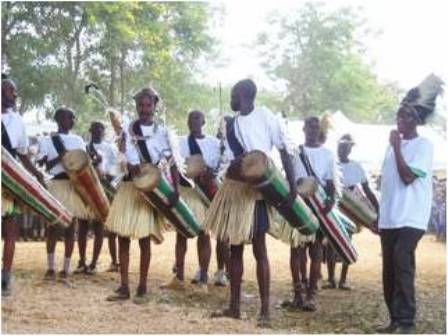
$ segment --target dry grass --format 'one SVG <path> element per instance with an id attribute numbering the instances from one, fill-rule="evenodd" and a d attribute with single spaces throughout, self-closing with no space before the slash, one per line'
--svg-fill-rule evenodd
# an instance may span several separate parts
<path id="1" fill-rule="evenodd" d="M 316 313 L 297 312 L 293 313 L 276 308 L 280 301 L 291 296 L 290 274 L 288 265 L 289 247 L 270 238 L 268 243 L 271 268 L 272 329 L 256 329 L 256 317 L 259 304 L 254 265 L 250 246 L 246 247 L 242 307 L 246 315 L 241 321 L 208 318 L 210 312 L 224 307 L 227 302 L 228 289 L 209 286 L 209 295 L 195 293 L 190 287 L 187 291 L 175 293 L 161 291 L 158 286 L 171 278 L 170 270 L 173 262 L 174 233 L 166 234 L 166 240 L 162 245 L 154 246 L 149 285 L 153 297 L 148 304 L 141 306 L 129 302 L 121 303 L 106 302 L 105 298 L 117 286 L 118 274 L 100 272 L 96 277 L 72 276 L 72 287 L 59 282 L 49 283 L 42 280 L 46 265 L 45 243 L 18 243 L 16 253 L 14 291 L 12 296 L 2 301 L 2 333 L 229 333 L 372 333 L 377 324 L 387 321 L 381 286 L 381 270 L 380 247 L 378 238 L 365 230 L 354 238 L 359 254 L 359 262 L 349 270 L 349 281 L 356 288 L 350 292 L 335 290 L 320 291 L 318 299 L 319 309 Z M 417 270 L 418 331 L 422 333 L 446 333 L 445 245 L 434 241 L 433 236 L 425 236 L 420 243 L 417 255 Z M 131 276 L 132 291 L 135 291 L 138 273 L 138 244 L 134 241 L 132 245 Z M 195 243 L 189 242 L 186 275 L 192 277 L 197 266 Z M 105 268 L 109 262 L 105 240 L 100 267 Z M 58 266 L 62 263 L 62 243 L 58 243 Z M 216 268 L 213 255 L 211 270 Z M 77 249 L 75 255 L 73 265 L 77 260 Z M 89 249 L 93 243 L 89 240 Z"/>

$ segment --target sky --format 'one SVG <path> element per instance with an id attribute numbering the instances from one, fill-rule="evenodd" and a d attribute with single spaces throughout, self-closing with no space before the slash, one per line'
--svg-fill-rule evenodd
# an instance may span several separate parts
<path id="1" fill-rule="evenodd" d="M 444 0 L 405 1 L 397 0 L 368 0 L 362 1 L 346 0 L 319 1 L 331 10 L 346 5 L 361 7 L 362 13 L 367 19 L 367 25 L 375 30 L 381 30 L 382 34 L 374 40 L 368 40 L 364 41 L 367 46 L 366 60 L 374 64 L 374 71 L 381 80 L 397 82 L 402 88 L 407 89 L 419 84 L 429 73 L 433 72 L 441 77 L 444 81 L 448 83 L 448 1 Z M 240 1 L 228 0 L 220 2 L 214 2 L 224 6 L 226 13 L 221 23 L 214 28 L 214 34 L 220 40 L 223 53 L 224 67 L 213 67 L 207 71 L 208 81 L 212 84 L 219 81 L 230 85 L 240 79 L 248 76 L 256 80 L 260 86 L 268 88 L 277 88 L 266 75 L 264 70 L 259 66 L 260 58 L 253 47 L 248 47 L 254 40 L 258 33 L 267 28 L 266 19 L 273 10 L 288 12 L 300 8 L 305 1 L 298 0 L 256 1 Z"/>

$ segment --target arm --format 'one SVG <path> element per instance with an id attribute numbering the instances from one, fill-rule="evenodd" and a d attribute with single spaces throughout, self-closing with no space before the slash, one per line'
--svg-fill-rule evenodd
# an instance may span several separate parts
<path id="1" fill-rule="evenodd" d="M 42 185 L 46 185 L 44 183 L 43 174 L 32 164 L 27 155 L 24 155 L 19 153 L 18 156 L 20 159 L 24 167 L 32 174 L 33 174 Z"/>
<path id="2" fill-rule="evenodd" d="M 327 180 L 326 183 L 325 189 L 327 196 L 327 198 L 325 202 L 325 206 L 323 210 L 323 211 L 326 215 L 332 209 L 335 204 L 335 192 L 336 190 L 335 185 L 333 180 Z"/>
<path id="3" fill-rule="evenodd" d="M 393 130 L 390 134 L 390 142 L 392 146 L 395 156 L 396 163 L 399 175 L 403 183 L 407 186 L 413 183 L 418 176 L 413 172 L 404 159 L 401 150 L 401 145 L 400 147 L 401 139 L 399 134 L 397 130 Z"/>
<path id="4" fill-rule="evenodd" d="M 377 213 L 379 212 L 379 205 L 378 201 L 376 197 L 370 188 L 370 187 L 367 181 L 363 183 L 362 184 L 362 188 L 365 194 L 371 203 L 374 207 Z"/>
<path id="5" fill-rule="evenodd" d="M 168 200 L 169 202 L 169 206 L 172 207 L 178 202 L 179 198 L 179 194 L 178 187 L 180 178 L 179 173 L 179 172 L 176 165 L 173 163 L 170 168 L 170 172 L 172 177 L 173 183 L 173 185 L 175 192 L 172 196 L 170 196 Z"/>
<path id="6" fill-rule="evenodd" d="M 291 206 L 297 195 L 297 190 L 295 180 L 295 176 L 293 166 L 290 155 L 288 153 L 286 149 L 281 149 L 280 152 L 281 159 L 286 175 L 289 185 L 290 191 L 287 200 L 287 206 Z"/>

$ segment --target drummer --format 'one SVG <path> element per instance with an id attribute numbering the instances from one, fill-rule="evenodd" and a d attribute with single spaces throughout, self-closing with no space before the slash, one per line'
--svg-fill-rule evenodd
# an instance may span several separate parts
<path id="1" fill-rule="evenodd" d="M 266 246 L 266 235 L 269 225 L 269 219 L 266 204 L 250 185 L 236 181 L 240 175 L 241 159 L 243 154 L 253 150 L 259 150 L 269 155 L 274 145 L 280 151 L 282 162 L 288 177 L 291 192 L 288 196 L 284 206 L 290 206 L 296 197 L 295 180 L 293 176 L 293 167 L 286 149 L 286 131 L 279 119 L 274 116 L 272 112 L 265 108 L 255 107 L 255 100 L 257 89 L 255 83 L 249 79 L 239 81 L 231 90 L 231 109 L 238 114 L 227 122 L 226 129 L 226 155 L 231 161 L 226 178 L 215 196 L 208 210 L 204 226 L 209 229 L 218 239 L 229 239 L 230 246 L 230 303 L 228 308 L 220 312 L 213 313 L 211 317 L 220 317 L 241 318 L 240 304 L 241 294 L 241 284 L 243 272 L 243 252 L 245 243 L 251 243 L 254 256 L 256 260 L 257 278 L 261 302 L 259 321 L 259 326 L 268 326 L 270 318 L 269 309 L 269 302 L 270 270 Z"/>
<path id="2" fill-rule="evenodd" d="M 117 155 L 113 145 L 108 142 L 104 141 L 105 126 L 100 122 L 96 121 L 91 123 L 89 130 L 91 135 L 91 140 L 87 146 L 87 151 L 92 158 L 92 162 L 95 167 L 101 181 L 105 179 L 110 182 L 113 178 L 112 174 Z M 77 268 L 74 273 L 83 273 L 91 275 L 95 274 L 97 262 L 101 251 L 103 240 L 103 223 L 93 219 L 92 223 L 94 234 L 94 244 L 92 260 L 88 266 L 86 263 L 86 257 L 87 237 L 89 226 L 84 223 L 80 223 L 78 230 L 78 241 L 79 255 L 80 259 Z M 112 237 L 109 236 L 109 248 L 112 258 L 112 266 L 116 272 L 118 270 L 115 243 L 116 239 L 116 235 L 112 233 Z"/>
<path id="3" fill-rule="evenodd" d="M 300 237 L 300 244 L 296 247 L 292 246 L 290 252 L 290 264 L 294 290 L 294 299 L 290 304 L 292 308 L 301 309 L 308 311 L 315 311 L 317 308 L 315 299 L 322 255 L 322 235 L 320 231 L 314 235 Z M 321 137 L 320 120 L 316 117 L 309 117 L 305 119 L 303 129 L 305 136 L 305 142 L 303 146 L 303 153 L 308 159 L 311 169 L 306 169 L 302 158 L 299 154 L 294 157 L 295 169 L 295 175 L 299 184 L 302 178 L 313 177 L 323 186 L 327 194 L 326 205 L 322 212 L 327 213 L 333 208 L 335 202 L 335 189 L 334 178 L 335 162 L 333 153 L 322 145 Z M 303 289 L 300 269 L 306 268 L 306 265 L 300 265 L 305 259 L 307 251 L 311 260 L 308 281 Z M 305 298 L 303 298 L 303 292 L 305 292 Z"/>
<path id="4" fill-rule="evenodd" d="M 33 166 L 28 157 L 28 139 L 26 134 L 25 125 L 21 115 L 16 112 L 17 89 L 15 83 L 9 79 L 2 79 L 2 114 L 1 118 L 2 122 L 2 145 L 14 158 L 18 157 L 26 169 L 32 174 L 43 184 L 43 175 Z M 18 229 L 17 217 L 18 213 L 18 205 L 11 199 L 2 193 L 2 236 L 4 239 L 2 273 L 2 296 L 6 297 L 11 294 L 11 289 L 10 285 L 11 277 L 11 272 Z"/>
<path id="5" fill-rule="evenodd" d="M 371 189 L 368 182 L 366 174 L 360 163 L 349 159 L 352 148 L 355 143 L 351 135 L 349 134 L 344 134 L 338 142 L 338 164 L 342 173 L 342 181 L 343 187 L 352 190 L 358 186 L 361 186 L 365 194 L 377 213 L 379 206 L 378 201 Z M 340 260 L 335 251 L 330 245 L 327 245 L 327 256 L 328 284 L 321 287 L 324 289 L 331 289 L 336 288 L 335 277 L 334 279 L 336 262 Z M 352 288 L 346 284 L 347 275 L 349 266 L 347 262 L 342 262 L 342 268 L 338 288 L 344 290 L 349 290 Z"/>
<path id="6" fill-rule="evenodd" d="M 134 303 L 139 304 L 146 303 L 149 298 L 147 291 L 147 280 L 151 254 L 151 240 L 161 244 L 163 239 L 162 234 L 162 228 L 164 224 L 164 220 L 161 216 L 143 197 L 132 182 L 132 178 L 140 174 L 140 167 L 142 163 L 152 163 L 156 166 L 166 153 L 171 153 L 167 130 L 164 126 L 156 123 L 154 119 L 155 108 L 159 100 L 157 92 L 151 88 L 143 88 L 134 97 L 138 118 L 125 129 L 126 135 L 125 155 L 128 163 L 129 174 L 120 184 L 111 206 L 105 225 L 106 229 L 118 235 L 120 271 L 120 286 L 111 296 L 107 297 L 107 301 L 121 301 L 130 299 L 129 278 L 129 255 L 131 238 L 138 239 L 140 248 L 140 276 Z M 174 185 L 177 192 L 178 179 L 177 167 L 173 164 L 170 168 L 174 181 Z M 171 205 L 175 204 L 178 199 L 178 195 L 176 191 L 168 200 Z"/>
<path id="7" fill-rule="evenodd" d="M 95 217 L 93 210 L 86 206 L 76 191 L 62 165 L 61 160 L 66 151 L 79 149 L 86 150 L 86 146 L 84 140 L 78 135 L 71 133 L 75 123 L 75 117 L 74 113 L 71 109 L 64 107 L 60 107 L 55 111 L 54 118 L 58 127 L 57 133 L 53 133 L 49 136 L 42 138 L 39 145 L 39 161 L 45 165 L 47 170 L 53 177 L 48 185 L 48 190 L 52 194 L 74 215 L 75 219 L 69 227 L 64 229 L 64 239 L 65 248 L 63 268 L 59 273 L 60 280 L 66 280 L 69 275 L 70 267 L 70 262 L 74 246 L 74 242 L 75 222 L 78 221 L 79 226 L 88 225 L 89 220 Z M 58 237 L 58 227 L 54 225 L 49 225 L 47 233 L 47 258 L 48 268 L 45 274 L 45 280 L 56 280 L 55 265 L 55 250 Z"/>
<path id="8" fill-rule="evenodd" d="M 191 111 L 188 116 L 188 126 L 190 131 L 190 135 L 180 139 L 180 153 L 186 159 L 194 155 L 201 155 L 206 164 L 206 170 L 200 174 L 200 178 L 209 180 L 214 178 L 220 156 L 220 143 L 217 138 L 203 134 L 202 128 L 205 123 L 204 114 L 200 111 Z M 199 285 L 202 291 L 207 292 L 208 274 L 208 270 L 211 254 L 211 247 L 210 236 L 206 231 L 198 236 L 197 247 L 199 270 L 191 283 Z M 178 232 L 176 236 L 175 255 L 176 259 L 175 268 L 176 274 L 170 283 L 164 286 L 164 288 L 184 288 L 184 266 L 185 256 L 187 249 L 187 239 Z M 202 224 L 205 218 L 206 206 L 199 196 L 191 186 L 190 183 L 181 177 L 179 189 L 181 196 L 193 212 L 198 221 Z M 219 240 L 217 244 L 223 244 Z"/>

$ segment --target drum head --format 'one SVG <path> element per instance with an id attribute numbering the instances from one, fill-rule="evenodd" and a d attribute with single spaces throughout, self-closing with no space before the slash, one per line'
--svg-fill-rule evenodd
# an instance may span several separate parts
<path id="1" fill-rule="evenodd" d="M 266 154 L 261 151 L 255 150 L 246 154 L 242 159 L 240 176 L 244 179 L 251 180 L 256 180 L 263 176 L 269 164 L 269 160 Z"/>
<path id="2" fill-rule="evenodd" d="M 161 174 L 159 169 L 153 165 L 149 164 L 143 164 L 140 168 L 141 173 L 137 176 L 133 178 L 133 182 L 137 189 L 144 191 L 150 191 L 157 187 L 161 177 Z"/>
<path id="3" fill-rule="evenodd" d="M 89 156 L 87 152 L 81 149 L 75 149 L 77 150 L 72 150 L 65 153 L 62 159 L 62 164 L 64 168 L 67 172 L 77 172 L 84 168 L 88 165 L 89 159 L 90 161 Z"/>
<path id="4" fill-rule="evenodd" d="M 185 176 L 189 178 L 195 178 L 199 176 L 206 168 L 205 162 L 201 154 L 194 154 L 196 155 L 192 155 L 186 159 L 186 169 Z"/>
<path id="5" fill-rule="evenodd" d="M 307 177 L 299 179 L 297 187 L 297 191 L 300 196 L 305 197 L 309 197 L 313 195 L 317 192 L 318 188 L 317 180 L 313 177 Z"/>

